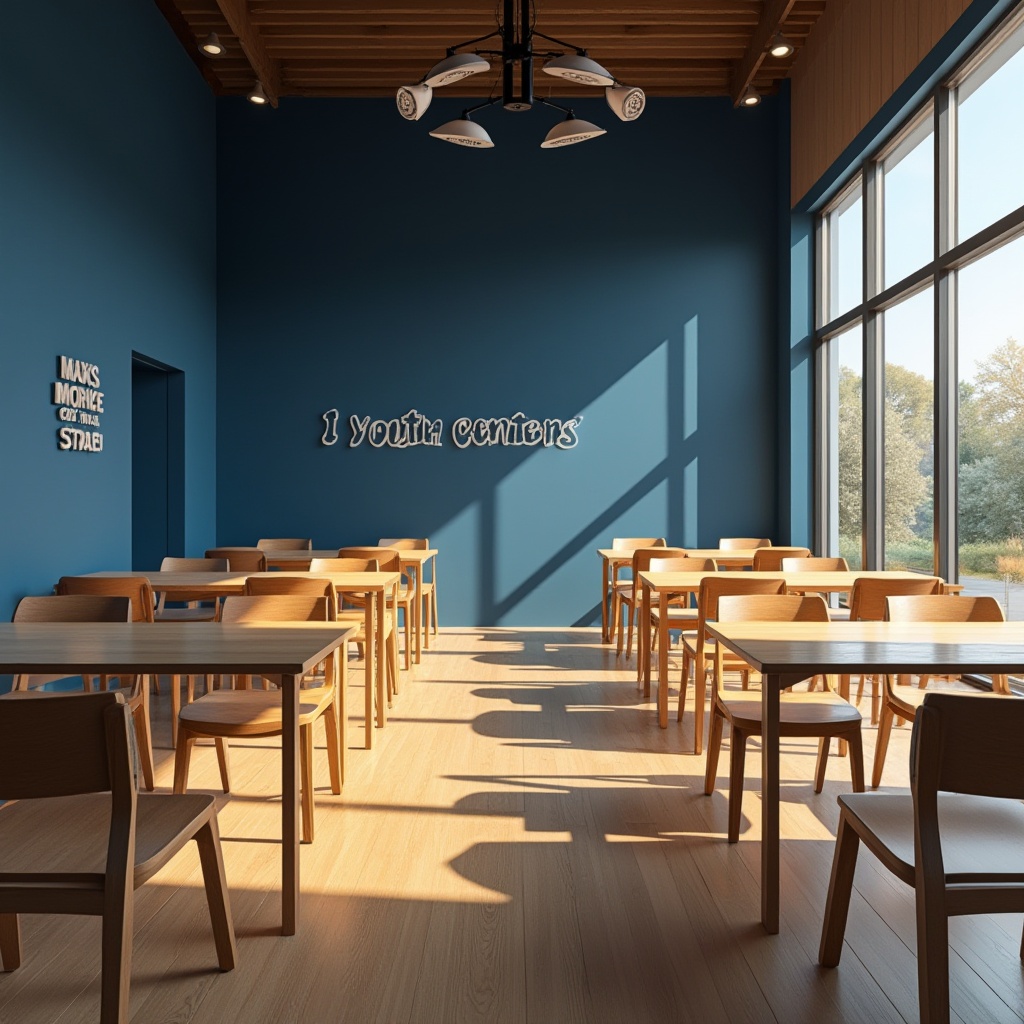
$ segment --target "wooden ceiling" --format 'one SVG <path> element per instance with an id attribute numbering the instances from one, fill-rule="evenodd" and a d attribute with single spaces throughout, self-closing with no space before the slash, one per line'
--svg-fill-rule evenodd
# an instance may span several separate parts
<path id="1" fill-rule="evenodd" d="M 356 97 L 393 96 L 400 85 L 414 83 L 454 45 L 486 34 L 496 28 L 496 0 L 466 0 L 440 5 L 423 0 L 380 0 L 376 3 L 356 3 L 351 0 L 155 0 L 216 95 L 247 94 L 258 78 L 273 105 L 280 96 Z M 776 91 L 825 6 L 826 0 L 626 0 L 620 3 L 573 4 L 566 0 L 534 0 L 536 30 L 583 47 L 622 82 L 642 87 L 649 96 L 731 96 L 735 104 L 750 84 L 763 95 Z M 447 95 L 487 96 L 501 70 L 495 64 L 491 73 L 476 75 L 444 88 Z M 767 53 L 768 45 L 779 30 L 796 46 L 796 54 L 780 60 Z M 553 96 L 594 95 L 596 91 L 551 78 Z M 216 32 L 227 50 L 221 57 L 207 57 L 199 47 L 210 32 Z M 537 71 L 534 80 L 539 91 L 543 75 Z"/>

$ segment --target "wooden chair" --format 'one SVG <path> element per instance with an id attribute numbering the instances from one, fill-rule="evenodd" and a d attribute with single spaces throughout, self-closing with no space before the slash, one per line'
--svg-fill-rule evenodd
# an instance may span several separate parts
<path id="1" fill-rule="evenodd" d="M 283 728 L 281 691 L 277 690 L 220 689 L 208 693 L 181 710 L 174 766 L 174 793 L 186 792 L 191 752 L 197 737 L 212 737 L 215 741 L 223 790 L 230 793 L 227 739 L 279 736 Z M 299 715 L 302 842 L 313 842 L 313 819 L 312 726 L 317 719 L 324 718 L 332 794 L 340 794 L 343 781 L 343 747 L 340 741 L 340 725 L 345 719 L 344 696 L 347 682 L 343 658 L 339 674 L 333 652 L 328 661 L 322 686 L 301 689 Z M 306 621 L 330 621 L 328 597 L 267 595 L 263 596 L 234 596 L 225 598 L 222 611 L 222 622 L 271 624 Z M 267 677 L 270 682 L 277 682 L 279 677 Z"/>
<path id="2" fill-rule="evenodd" d="M 907 596 L 937 594 L 942 594 L 942 579 L 923 576 L 919 579 L 908 580 L 860 577 L 855 580 L 850 599 L 850 621 L 883 621 L 886 614 L 886 599 L 891 596 Z M 880 681 L 872 675 L 868 680 L 871 687 L 871 724 L 878 723 L 880 693 Z M 850 676 L 840 676 L 840 693 L 848 699 L 850 691 Z M 858 683 L 856 703 L 861 703 L 866 678 L 861 676 Z"/>
<path id="3" fill-rule="evenodd" d="M 618 623 L 611 615 L 611 611 L 614 606 L 616 592 L 622 591 L 631 593 L 633 584 L 631 578 L 619 579 L 619 573 L 626 567 L 617 564 L 613 566 L 610 584 L 608 613 L 610 629 L 609 639 L 614 639 Z M 664 538 L 641 538 L 619 537 L 612 540 L 612 549 L 620 551 L 633 551 L 640 548 L 659 547 L 666 548 L 666 542 Z"/>
<path id="4" fill-rule="evenodd" d="M 213 797 L 207 796 L 138 795 L 133 774 L 130 710 L 119 692 L 57 696 L 47 701 L 11 701 L 0 703 L 0 791 L 9 802 L 0 814 L 0 958 L 5 972 L 19 968 L 22 956 L 18 915 L 24 913 L 102 916 L 100 1024 L 128 1024 L 134 890 L 147 881 L 191 840 L 197 842 L 220 970 L 233 970 L 237 954 Z"/>
<path id="5" fill-rule="evenodd" d="M 785 572 L 813 572 L 817 571 L 826 572 L 849 572 L 849 567 L 846 559 L 842 557 L 826 557 L 786 557 L 782 559 L 781 569 Z M 849 607 L 829 607 L 830 618 L 834 621 L 849 619 Z M 829 604 L 828 595 L 822 594 L 823 599 Z"/>
<path id="6" fill-rule="evenodd" d="M 772 542 L 769 538 L 747 537 L 723 537 L 719 539 L 718 546 L 720 550 L 737 550 L 754 549 L 771 546 Z"/>
<path id="7" fill-rule="evenodd" d="M 616 622 L 615 631 L 617 635 L 616 653 L 621 655 L 623 646 L 623 629 L 620 620 L 623 610 L 626 609 L 626 655 L 630 658 L 635 623 L 639 618 L 639 612 L 641 601 L 641 586 L 638 573 L 649 570 L 651 561 L 656 558 L 672 558 L 685 556 L 684 549 L 668 547 L 661 545 L 634 549 L 631 563 L 631 576 L 629 580 L 620 582 L 629 584 L 628 588 L 617 586 L 612 593 L 612 621 Z"/>
<path id="8" fill-rule="evenodd" d="M 431 559 L 431 578 L 420 581 L 423 603 L 422 614 L 424 645 L 428 650 L 430 632 L 428 628 L 431 624 L 435 637 L 438 633 L 437 589 L 436 585 L 437 559 Z M 430 550 L 430 543 L 428 538 L 381 538 L 378 542 L 379 547 L 400 550 Z"/>
<path id="9" fill-rule="evenodd" d="M 55 590 L 58 595 L 84 595 L 129 598 L 132 622 L 154 622 L 154 596 L 149 580 L 142 576 L 104 577 L 86 577 L 64 576 L 59 580 Z M 132 712 L 138 743 L 138 747 L 145 788 L 151 792 L 154 788 L 154 776 L 149 699 L 148 676 L 124 676 L 119 680 L 127 692 L 126 700 Z M 101 676 L 101 685 L 105 687 L 105 679 Z"/>
<path id="10" fill-rule="evenodd" d="M 1024 909 L 1024 746 L 1024 700 L 993 701 L 982 696 L 928 693 L 914 723 L 910 793 L 841 795 L 839 825 L 819 951 L 819 963 L 826 967 L 837 967 L 841 956 L 859 846 L 861 842 L 899 879 L 916 890 L 917 956 L 920 1019 L 923 1024 L 945 1024 L 950 1020 L 948 918 L 966 914 L 1021 913 Z"/>
<path id="11" fill-rule="evenodd" d="M 262 549 L 247 547 L 219 547 L 206 550 L 205 554 L 207 558 L 224 558 L 228 560 L 228 571 L 242 573 L 267 571 L 266 557 Z"/>
<path id="12" fill-rule="evenodd" d="M 155 613 L 155 621 L 216 621 L 219 609 L 219 603 L 215 598 L 212 604 L 201 604 L 210 601 L 209 596 L 201 592 L 176 596 L 173 600 L 188 605 L 184 608 L 166 608 L 166 594 L 161 592 L 158 598 Z M 163 559 L 160 566 L 160 572 L 229 572 L 229 562 L 227 558 L 184 558 L 167 556 Z"/>
<path id="13" fill-rule="evenodd" d="M 715 559 L 694 557 L 684 555 L 673 557 L 661 557 L 650 559 L 649 570 L 653 572 L 717 572 Z M 684 594 L 670 600 L 667 609 L 668 629 L 678 629 L 683 632 L 694 632 L 697 627 L 697 615 L 696 600 L 691 598 L 691 594 Z M 650 615 L 651 642 L 648 649 L 652 652 L 656 650 L 660 619 L 660 608 L 652 604 Z M 643 675 L 643 666 L 638 663 L 638 683 Z"/>
<path id="14" fill-rule="evenodd" d="M 923 622 L 946 623 L 977 622 L 1005 622 L 1002 608 L 996 599 L 990 596 L 974 597 L 934 594 L 919 596 L 894 596 L 887 598 L 887 619 L 896 622 Z M 924 689 L 929 677 L 921 677 L 920 688 L 914 689 L 907 685 L 897 685 L 894 677 L 886 676 L 883 680 L 883 689 L 874 757 L 871 786 L 876 789 L 880 784 L 894 717 L 913 722 L 926 695 Z M 995 674 L 992 678 L 994 696 L 1012 696 L 1007 677 Z"/>
<path id="15" fill-rule="evenodd" d="M 769 595 L 785 593 L 785 583 L 778 579 L 759 579 L 751 573 L 750 579 L 724 578 L 709 576 L 702 579 L 697 600 L 698 619 L 696 634 L 683 634 L 683 660 L 677 717 L 677 721 L 682 721 L 691 664 L 693 666 L 694 686 L 694 754 L 702 751 L 704 707 L 706 694 L 706 676 L 714 644 L 707 636 L 706 623 L 718 618 L 718 602 L 723 596 L 740 595 Z"/>
<path id="16" fill-rule="evenodd" d="M 412 607 L 414 599 L 414 592 L 407 578 L 401 574 L 400 555 L 398 549 L 375 546 L 341 548 L 338 552 L 338 558 L 363 558 L 376 560 L 379 571 L 400 573 L 400 581 L 386 600 L 386 607 L 395 615 L 393 638 L 397 665 L 397 612 L 402 612 L 404 636 L 405 670 L 410 670 L 412 665 Z M 342 596 L 342 606 L 364 608 L 364 599 L 356 594 L 347 594 Z M 398 678 L 396 673 L 393 692 L 397 693 Z"/>
<path id="17" fill-rule="evenodd" d="M 781 571 L 783 560 L 787 558 L 806 558 L 810 556 L 810 550 L 805 547 L 792 547 L 772 546 L 757 548 L 754 552 L 752 570 L 756 572 L 765 571 Z"/>
<path id="18" fill-rule="evenodd" d="M 849 746 L 853 791 L 864 792 L 864 779 L 860 713 L 833 690 L 827 679 L 825 692 L 782 693 L 780 701 L 780 737 L 820 737 L 814 784 L 815 793 L 822 792 L 831 737 L 847 740 Z M 724 722 L 731 726 L 728 837 L 730 843 L 738 842 L 742 800 L 746 738 L 762 734 L 762 703 L 760 697 L 728 690 L 723 685 L 726 663 L 724 649 L 720 644 L 716 650 L 705 786 L 705 794 L 714 793 Z M 829 622 L 828 608 L 821 596 L 722 596 L 718 603 L 718 622 Z"/>

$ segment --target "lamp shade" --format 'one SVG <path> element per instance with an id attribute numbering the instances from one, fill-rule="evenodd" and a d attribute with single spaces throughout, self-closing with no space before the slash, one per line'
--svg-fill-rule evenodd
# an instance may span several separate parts
<path id="1" fill-rule="evenodd" d="M 490 65 L 486 60 L 475 54 L 453 54 L 438 63 L 426 74 L 423 83 L 433 88 L 441 87 L 462 79 L 470 75 L 490 70 Z"/>
<path id="2" fill-rule="evenodd" d="M 576 118 L 570 114 L 565 120 L 556 125 L 550 130 L 541 144 L 541 148 L 557 148 L 578 143 L 605 134 L 605 130 L 592 123 Z"/>
<path id="3" fill-rule="evenodd" d="M 262 86 L 261 82 L 257 81 L 247 97 L 249 101 L 256 105 L 264 105 L 268 103 L 268 98 Z"/>
<path id="4" fill-rule="evenodd" d="M 644 112 L 646 99 L 643 90 L 637 87 L 620 85 L 606 88 L 605 92 L 608 104 L 617 117 L 624 121 L 634 121 Z"/>
<path id="5" fill-rule="evenodd" d="M 494 144 L 487 132 L 479 125 L 466 118 L 462 118 L 450 121 L 433 130 L 429 134 L 433 137 L 459 145 L 471 148 L 493 148 Z"/>
<path id="6" fill-rule="evenodd" d="M 780 59 L 788 57 L 794 53 L 795 49 L 794 44 L 785 36 L 780 31 L 774 37 L 769 46 L 769 52 L 772 57 Z"/>
<path id="7" fill-rule="evenodd" d="M 398 89 L 396 96 L 396 101 L 399 112 L 403 118 L 414 121 L 419 119 L 428 108 L 432 98 L 432 88 L 428 85 L 418 85 L 403 86 Z"/>
<path id="8" fill-rule="evenodd" d="M 216 32 L 210 32 L 204 41 L 201 45 L 201 49 L 207 54 L 213 56 L 219 56 L 224 54 L 226 48 L 220 40 Z"/>
<path id="9" fill-rule="evenodd" d="M 758 105 L 761 101 L 760 93 L 751 86 L 747 87 L 740 100 L 740 105 L 746 107 L 753 107 Z"/>
<path id="10" fill-rule="evenodd" d="M 581 84 L 593 86 L 612 86 L 615 82 L 614 77 L 604 68 L 592 59 L 576 54 L 568 54 L 547 61 L 543 66 L 543 71 L 550 75 L 567 79 Z"/>

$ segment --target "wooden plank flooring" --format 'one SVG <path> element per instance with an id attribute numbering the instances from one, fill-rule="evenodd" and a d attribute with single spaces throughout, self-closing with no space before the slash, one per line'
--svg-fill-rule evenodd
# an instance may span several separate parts
<path id="1" fill-rule="evenodd" d="M 751 743 L 741 843 L 725 842 L 727 754 L 723 753 L 717 794 L 703 796 L 704 758 L 679 752 L 692 746 L 692 718 L 659 731 L 654 706 L 637 695 L 632 667 L 589 630 L 447 630 L 403 686 L 373 752 L 360 748 L 361 718 L 348 721 L 348 775 L 343 796 L 330 796 L 322 734 L 318 736 L 316 839 L 302 850 L 303 895 L 298 936 L 279 936 L 279 757 L 271 740 L 232 747 L 233 794 L 222 801 L 220 821 L 238 938 L 239 968 L 218 974 L 196 854 L 187 849 L 137 895 L 131 1004 L 133 1021 L 208 1024 L 303 1022 L 664 1022 L 885 1022 L 917 1019 L 913 894 L 862 853 L 842 964 L 833 972 L 817 968 L 816 955 L 837 819 L 836 794 L 849 789 L 849 763 L 833 756 L 824 793 L 811 791 L 815 743 L 785 740 L 782 761 L 782 914 L 780 935 L 768 937 L 759 926 L 759 756 Z M 99 923 L 86 918 L 26 918 L 23 968 L 0 977 L 0 1021 L 7 1024 L 90 1023 L 98 1017 Z M 951 928 L 953 1020 L 967 1023 L 1024 1021 L 1024 979 L 1019 954 L 1022 920 L 1020 915 L 956 920 Z M 172 759 L 166 693 L 153 699 L 159 787 L 171 785 Z M 909 729 L 894 729 L 884 781 L 905 786 Z M 217 770 L 212 746 L 194 754 L 191 784 L 216 791 Z M 355 715 L 362 707 L 362 673 L 353 669 L 348 705 Z M 867 764 L 873 752 L 874 728 L 865 724 Z"/>

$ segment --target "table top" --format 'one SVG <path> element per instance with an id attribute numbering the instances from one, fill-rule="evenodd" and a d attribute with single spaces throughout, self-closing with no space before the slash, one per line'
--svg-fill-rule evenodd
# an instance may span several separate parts
<path id="1" fill-rule="evenodd" d="M 970 671 L 987 674 L 1003 674 L 1024 668 L 1024 622 L 912 623 L 875 622 L 783 623 L 730 622 L 708 624 L 708 632 L 762 673 L 775 674 L 802 674 L 910 673 L 943 674 Z"/>
<path id="2" fill-rule="evenodd" d="M 207 673 L 300 675 L 307 672 L 357 631 L 354 627 L 337 624 L 303 622 L 278 625 L 237 624 L 199 622 L 165 623 L 0 623 L 0 673 L 52 674 L 63 672 L 102 674 L 164 673 L 169 674 L 202 674 Z"/>
<path id="3" fill-rule="evenodd" d="M 702 579 L 711 576 L 717 579 L 749 580 L 754 579 L 780 579 L 785 581 L 788 589 L 795 591 L 818 592 L 844 592 L 852 590 L 854 581 L 859 578 L 898 580 L 919 580 L 928 578 L 916 573 L 907 571 L 861 570 L 844 571 L 813 571 L 795 572 L 767 571 L 754 573 L 741 571 L 695 572 L 640 572 L 639 577 L 643 584 L 655 593 L 697 591 Z"/>
<path id="4" fill-rule="evenodd" d="M 755 549 L 742 549 L 692 548 L 679 545 L 679 549 L 685 551 L 687 556 L 701 558 L 710 558 L 720 561 L 729 561 L 750 564 L 753 560 Z M 632 561 L 633 549 L 617 548 L 598 548 L 597 553 L 604 559 L 615 562 L 627 563 Z"/>
<path id="5" fill-rule="evenodd" d="M 313 558 L 337 558 L 339 547 L 331 549 L 313 549 L 277 550 L 265 552 L 268 566 L 283 563 L 307 562 Z M 414 549 L 412 550 L 399 550 L 400 561 L 405 565 L 421 565 L 438 555 L 437 549 Z M 377 545 L 364 545 L 368 547 L 380 547 Z"/>
<path id="6" fill-rule="evenodd" d="M 102 571 L 88 574 L 94 577 L 144 576 L 149 580 L 154 591 L 164 593 L 172 597 L 176 593 L 188 593 L 207 592 L 211 597 L 240 595 L 244 593 L 246 579 L 250 577 L 292 575 L 329 579 L 334 582 L 337 589 L 371 591 L 382 590 L 399 582 L 399 574 L 395 572 L 353 572 L 337 573 L 333 572 L 312 574 L 298 571 L 291 573 L 179 572 Z"/>

